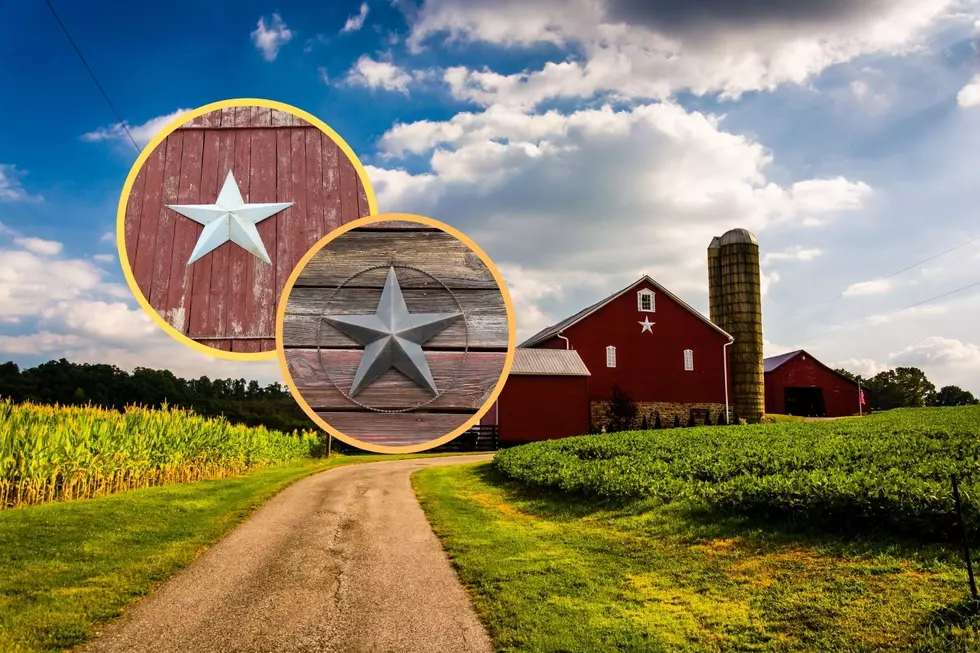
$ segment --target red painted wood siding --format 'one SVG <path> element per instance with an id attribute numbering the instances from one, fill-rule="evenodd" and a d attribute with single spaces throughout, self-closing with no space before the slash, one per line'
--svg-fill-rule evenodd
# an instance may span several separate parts
<path id="1" fill-rule="evenodd" d="M 765 375 L 765 412 L 773 414 L 785 414 L 785 388 L 790 387 L 821 387 L 823 391 L 826 413 L 826 417 L 837 417 L 855 415 L 859 413 L 859 398 L 857 385 L 824 366 L 808 354 L 800 354 Z"/>
<path id="2" fill-rule="evenodd" d="M 611 398 L 612 385 L 616 384 L 638 402 L 690 402 L 723 403 L 725 398 L 723 347 L 728 339 L 682 306 L 645 282 L 635 287 L 563 332 L 571 347 L 578 352 L 591 374 L 589 378 L 589 395 L 594 400 L 607 400 Z M 639 312 L 637 305 L 637 291 L 647 287 L 655 292 L 655 313 Z M 616 367 L 608 368 L 606 364 L 606 347 L 610 345 L 616 346 Z M 684 371 L 684 349 L 693 349 L 694 371 Z M 556 337 L 537 345 L 541 347 L 564 348 L 567 343 Z M 643 333 L 640 323 L 646 317 L 655 324 L 650 332 Z"/>
<path id="3" fill-rule="evenodd" d="M 125 249 L 137 285 L 152 307 L 175 329 L 197 341 L 219 350 L 239 352 L 261 352 L 274 350 L 275 311 L 282 288 L 296 264 L 315 242 L 342 224 L 370 214 L 363 181 L 357 177 L 353 163 L 327 135 L 314 126 L 290 114 L 263 107 L 234 107 L 205 114 L 180 127 L 153 151 L 135 179 L 127 207 L 125 227 Z M 294 202 L 293 206 L 257 224 L 257 228 L 272 262 L 268 264 L 229 241 L 190 265 L 186 264 L 204 226 L 166 208 L 168 204 L 213 203 L 230 169 L 247 203 Z"/>
<path id="4" fill-rule="evenodd" d="M 588 377 L 580 376 L 510 375 L 498 399 L 499 438 L 501 442 L 513 443 L 567 437 L 587 434 L 589 427 L 590 414 Z M 489 416 L 491 421 L 495 408 L 492 408 Z"/>

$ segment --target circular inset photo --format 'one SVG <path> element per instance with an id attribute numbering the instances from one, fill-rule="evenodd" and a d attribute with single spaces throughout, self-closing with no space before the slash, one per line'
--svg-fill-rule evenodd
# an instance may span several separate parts
<path id="1" fill-rule="evenodd" d="M 285 285 L 277 316 L 277 351 L 286 383 L 297 402 L 312 420 L 335 437 L 358 448 L 381 453 L 406 453 L 422 451 L 449 441 L 472 428 L 491 407 L 506 380 L 514 356 L 515 333 L 513 309 L 503 278 L 487 255 L 465 235 L 437 220 L 408 214 L 381 214 L 345 225 L 320 241 L 303 257 Z"/>
<path id="2" fill-rule="evenodd" d="M 314 116 L 289 105 L 261 99 L 242 99 L 213 103 L 184 114 L 161 131 L 143 150 L 126 180 L 118 209 L 117 240 L 124 276 L 140 304 L 163 329 L 182 343 L 211 355 L 238 360 L 275 358 L 275 320 L 277 304 L 290 273 L 315 242 L 342 225 L 377 212 L 374 194 L 361 163 L 341 137 Z"/>

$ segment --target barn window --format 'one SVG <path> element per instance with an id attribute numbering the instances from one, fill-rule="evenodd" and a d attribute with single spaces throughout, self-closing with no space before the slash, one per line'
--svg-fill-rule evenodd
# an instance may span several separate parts
<path id="1" fill-rule="evenodd" d="M 655 312 L 655 308 L 654 293 L 648 289 L 643 289 L 637 292 L 638 311 L 643 312 Z"/>
<path id="2" fill-rule="evenodd" d="M 607 367 L 612 368 L 616 367 L 616 350 L 615 346 L 606 346 L 606 361 Z"/>
<path id="3" fill-rule="evenodd" d="M 685 349 L 683 353 L 684 359 L 684 367 L 685 371 L 693 371 L 694 367 L 693 358 L 693 350 L 689 349 Z"/>

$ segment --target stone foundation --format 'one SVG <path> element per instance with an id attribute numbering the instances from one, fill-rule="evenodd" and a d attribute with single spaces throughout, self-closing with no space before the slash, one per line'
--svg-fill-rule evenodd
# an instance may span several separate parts
<path id="1" fill-rule="evenodd" d="M 675 415 L 679 417 L 682 427 L 687 425 L 691 410 L 695 410 L 695 422 L 698 426 L 703 425 L 706 411 L 710 411 L 712 425 L 717 424 L 719 415 L 724 414 L 725 404 L 710 403 L 640 402 L 636 402 L 637 412 L 635 428 L 639 429 L 643 418 L 646 417 L 648 428 L 653 428 L 656 420 L 656 412 L 660 413 L 662 427 L 667 428 L 672 427 Z M 606 412 L 609 401 L 591 401 L 591 426 L 594 431 L 600 431 L 607 421 Z M 730 405 L 728 417 L 732 417 L 732 409 Z"/>

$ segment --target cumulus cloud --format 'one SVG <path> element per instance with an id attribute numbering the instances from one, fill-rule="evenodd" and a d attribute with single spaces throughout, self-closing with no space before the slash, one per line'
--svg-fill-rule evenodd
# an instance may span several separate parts
<path id="1" fill-rule="evenodd" d="M 891 368 L 886 364 L 882 364 L 870 358 L 864 358 L 858 359 L 853 358 L 836 362 L 829 366 L 835 369 L 843 369 L 852 373 L 866 378 L 870 378 L 881 372 L 886 371 Z"/>
<path id="2" fill-rule="evenodd" d="M 361 29 L 369 12 L 370 11 L 366 2 L 361 4 L 358 14 L 348 17 L 343 28 L 341 29 L 341 33 L 346 33 L 355 32 Z"/>
<path id="3" fill-rule="evenodd" d="M 125 126 L 118 124 L 100 128 L 94 131 L 83 134 L 82 139 L 89 142 L 116 141 L 129 141 L 127 130 L 139 146 L 143 147 L 168 125 L 180 116 L 190 111 L 190 109 L 178 109 L 171 113 L 152 118 L 145 122 L 135 126 L 128 123 Z M 114 235 L 109 234 L 110 238 L 114 240 Z"/>
<path id="4" fill-rule="evenodd" d="M 354 86 L 362 86 L 367 88 L 401 92 L 407 94 L 409 85 L 414 78 L 398 66 L 390 62 L 377 60 L 367 55 L 362 55 L 354 64 L 345 78 L 347 83 Z"/>
<path id="5" fill-rule="evenodd" d="M 980 105 L 980 73 L 973 77 L 971 81 L 958 92 L 957 99 L 958 105 L 963 108 L 971 108 Z"/>
<path id="6" fill-rule="evenodd" d="M 762 259 L 761 265 L 765 266 L 778 261 L 810 261 L 820 257 L 822 253 L 820 249 L 814 248 L 804 248 L 800 246 L 793 247 L 795 248 L 780 252 L 770 252 L 765 254 Z"/>
<path id="7" fill-rule="evenodd" d="M 565 277 L 570 269 L 602 279 L 609 293 L 647 273 L 682 296 L 706 292 L 706 248 L 712 237 L 736 226 L 759 232 L 780 224 L 798 224 L 809 218 L 829 219 L 840 212 L 857 210 L 871 193 L 867 184 L 842 178 L 801 180 L 784 187 L 769 180 L 766 174 L 774 156 L 756 140 L 722 130 L 721 119 L 666 102 L 616 110 L 610 107 L 532 114 L 499 105 L 480 113 L 461 113 L 448 120 L 395 125 L 378 143 L 389 165 L 368 168 L 382 210 L 400 210 L 443 216 L 475 238 L 499 264 L 510 264 L 546 284 L 561 284 L 570 298 L 576 285 Z M 427 171 L 411 173 L 396 167 L 400 156 L 424 156 L 429 163 Z M 519 308 L 527 324 L 544 320 L 529 308 Z M 808 258 L 815 253 L 800 250 L 794 256 Z M 514 303 L 530 305 L 533 300 L 521 297 Z M 768 273 L 766 287 L 779 277 Z"/>
<path id="8" fill-rule="evenodd" d="M 14 239 L 14 244 L 18 245 L 30 252 L 43 256 L 53 256 L 61 253 L 63 249 L 63 245 L 59 242 L 32 237 L 19 237 Z"/>
<path id="9" fill-rule="evenodd" d="M 980 375 L 980 346 L 954 339 L 934 336 L 925 339 L 918 343 L 905 348 L 889 356 L 890 361 L 896 365 L 924 367 L 948 366 L 970 370 L 975 374 Z"/>
<path id="10" fill-rule="evenodd" d="M 21 179 L 26 173 L 20 170 L 16 166 L 9 164 L 0 164 L 0 202 L 41 201 L 42 197 L 38 195 L 33 195 L 27 192 L 22 183 Z"/>
<path id="11" fill-rule="evenodd" d="M 525 47 L 542 43 L 575 47 L 584 54 L 579 59 L 548 63 L 540 69 L 510 74 L 460 68 L 447 72 L 446 80 L 456 97 L 487 105 L 503 103 L 530 106 L 558 97 L 587 98 L 599 93 L 636 98 L 664 98 L 683 88 L 698 94 L 718 92 L 731 99 L 751 90 L 772 90 L 782 83 L 802 83 L 833 65 L 874 53 L 903 53 L 921 46 L 926 35 L 948 21 L 964 19 L 953 0 L 824 0 L 807 4 L 782 0 L 747 5 L 716 0 L 705 3 L 639 2 L 632 0 L 428 0 L 412 16 L 408 45 L 416 51 L 439 34 L 452 41 L 482 41 L 510 47 Z"/>
<path id="12" fill-rule="evenodd" d="M 892 289 L 892 284 L 890 280 L 886 279 L 878 279 L 869 281 L 853 283 L 846 288 L 842 293 L 844 297 L 851 297 L 885 293 Z"/>
<path id="13" fill-rule="evenodd" d="M 293 38 L 294 34 L 287 26 L 278 13 L 273 13 L 271 22 L 267 24 L 264 17 L 259 18 L 256 29 L 251 32 L 251 37 L 256 48 L 261 51 L 265 60 L 271 62 L 276 59 L 281 48 Z"/>

